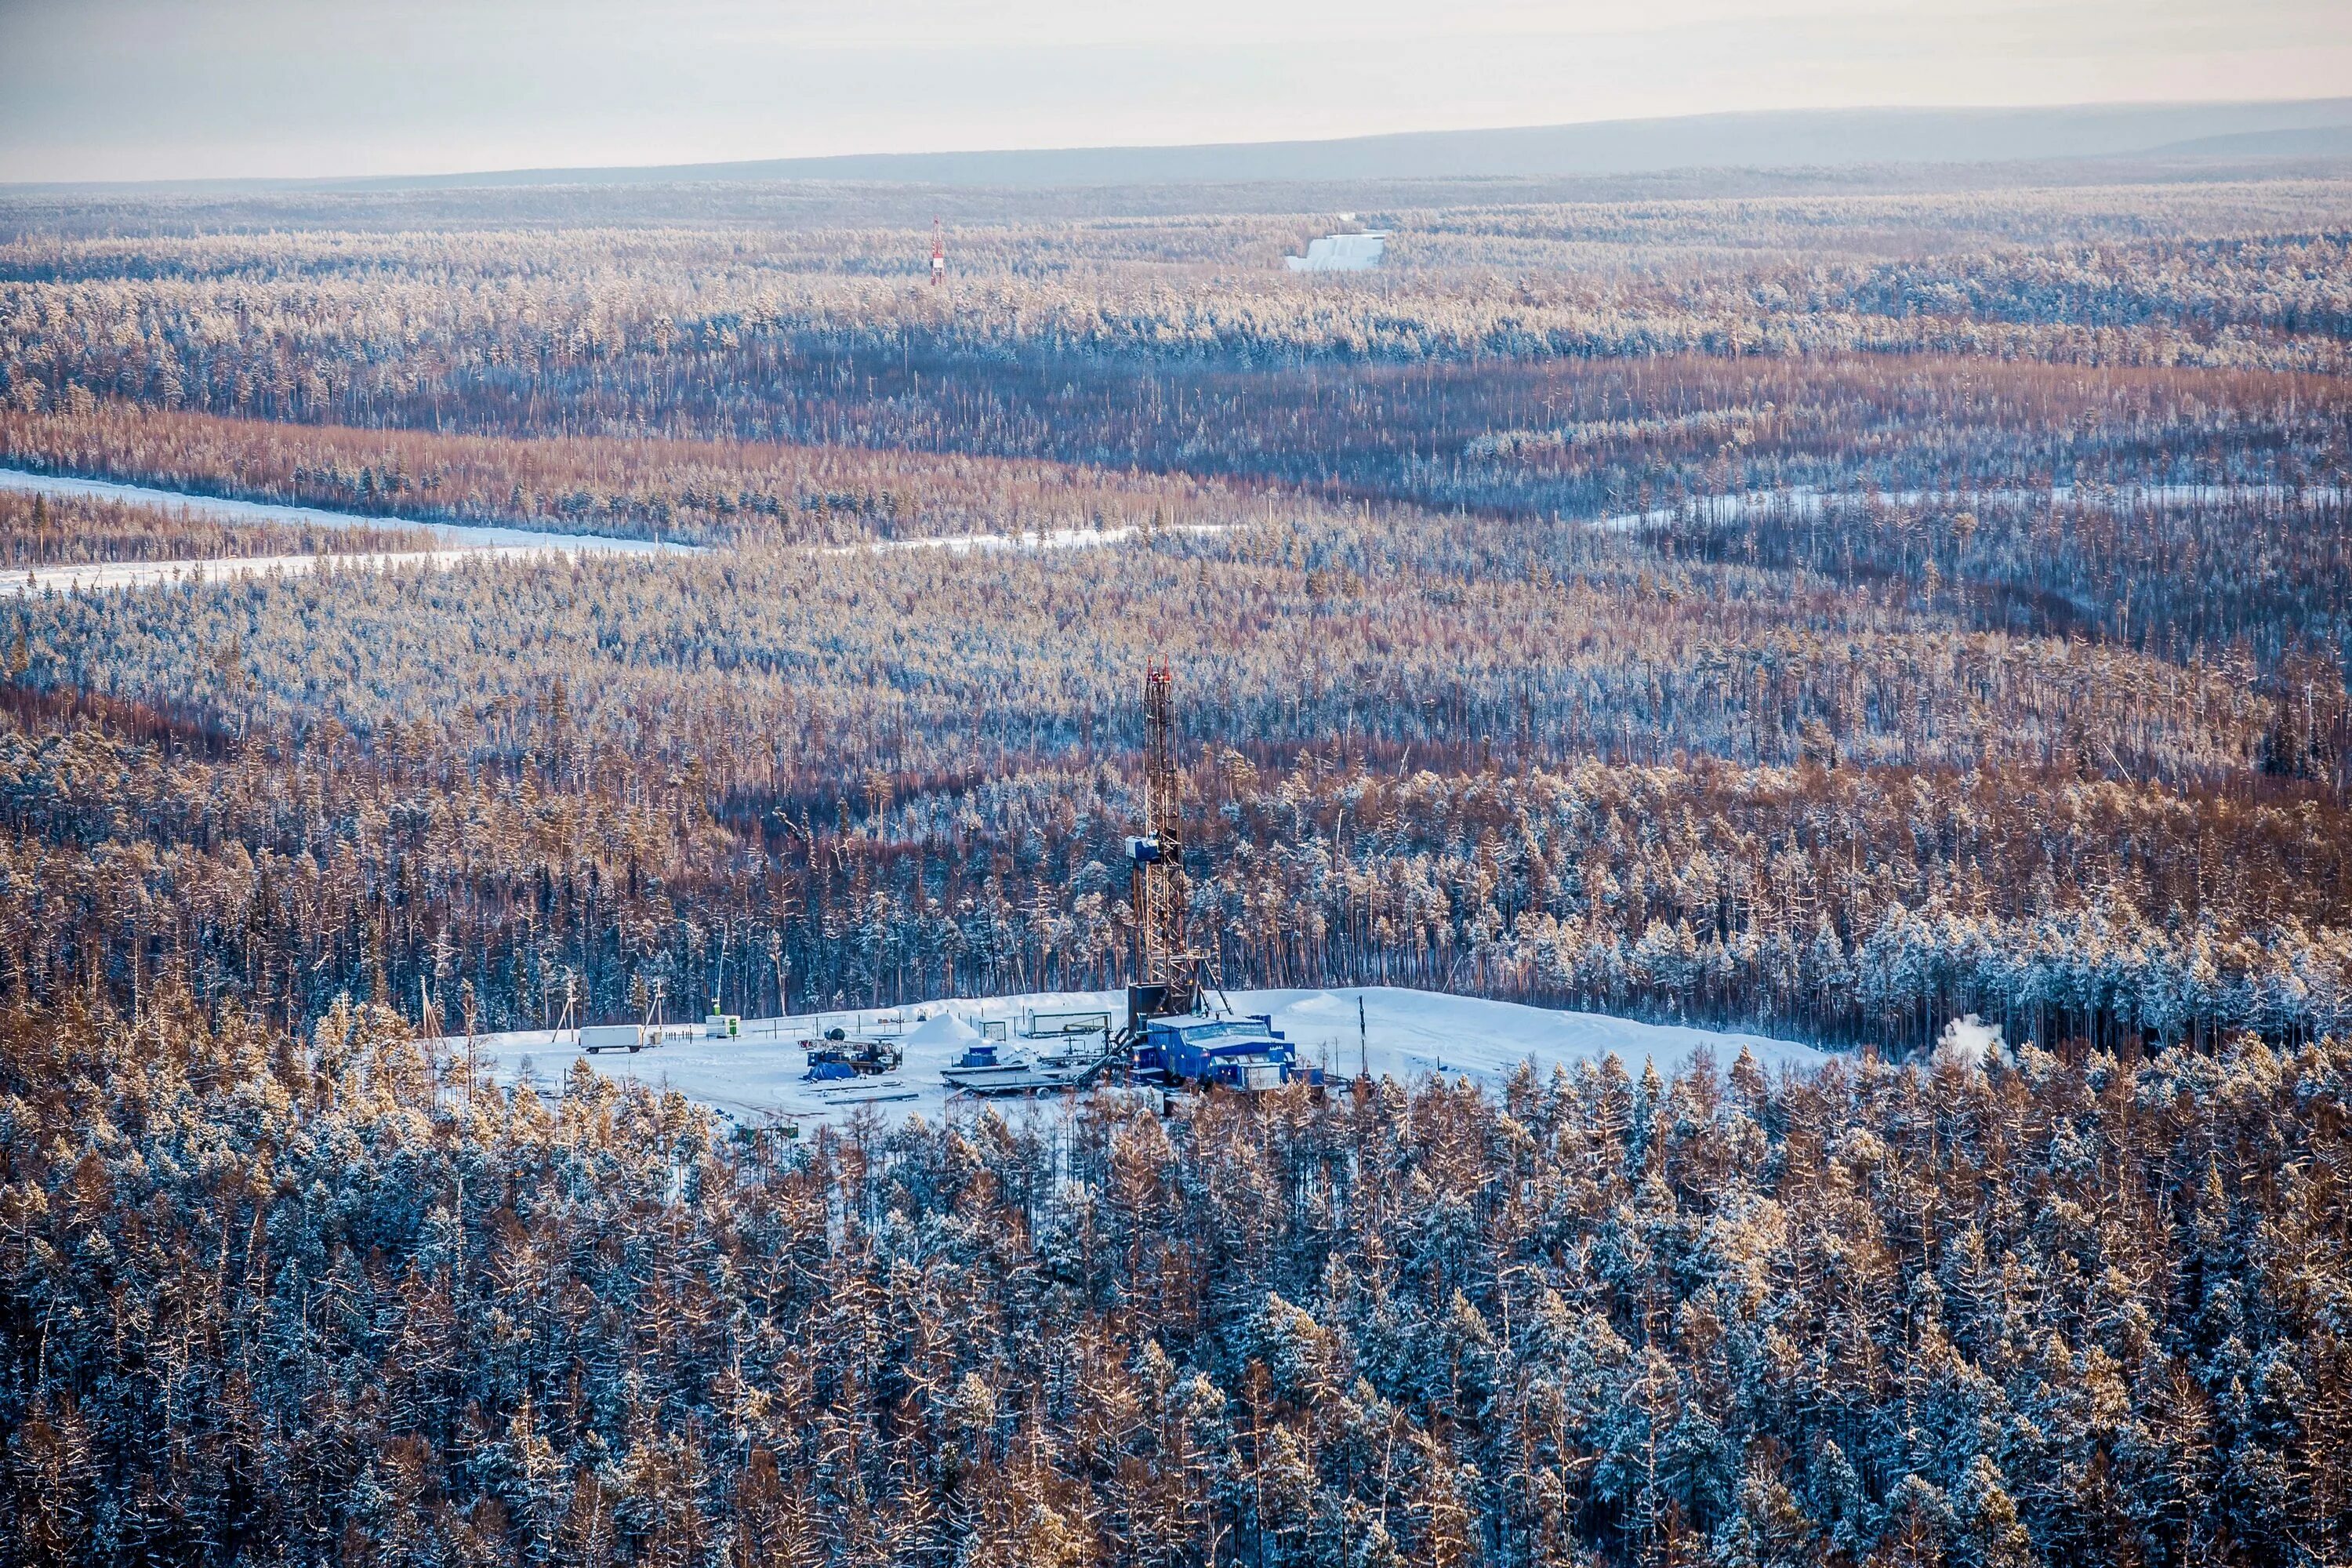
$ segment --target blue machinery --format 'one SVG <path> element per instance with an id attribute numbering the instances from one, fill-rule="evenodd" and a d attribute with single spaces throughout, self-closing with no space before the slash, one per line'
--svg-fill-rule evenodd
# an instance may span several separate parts
<path id="1" fill-rule="evenodd" d="M 1293 1044 L 1264 1016 L 1213 1016 L 1205 1010 L 1209 992 L 1223 996 L 1208 956 L 1189 948 L 1185 917 L 1189 886 L 1184 871 L 1182 780 L 1175 759 L 1172 668 L 1156 657 L 1148 662 L 1144 695 L 1144 811 L 1140 832 L 1128 838 L 1135 945 L 1134 979 L 1128 990 L 1128 1023 L 1118 1041 L 1128 1048 L 1129 1068 L 1138 1079 L 1158 1078 L 1171 1084 L 1256 1091 L 1299 1080 L 1320 1083 L 1321 1072 L 1301 1068 Z"/>
<path id="2" fill-rule="evenodd" d="M 1239 1016 L 1192 1014 L 1149 1018 L 1134 1048 L 1133 1066 L 1138 1076 L 1159 1076 L 1171 1084 L 1255 1091 L 1296 1082 L 1321 1085 L 1322 1069 L 1298 1062 L 1295 1045 L 1264 1015 Z"/>

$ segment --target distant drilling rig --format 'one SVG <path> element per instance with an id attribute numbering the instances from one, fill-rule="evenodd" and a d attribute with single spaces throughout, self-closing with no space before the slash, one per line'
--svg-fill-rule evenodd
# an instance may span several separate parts
<path id="1" fill-rule="evenodd" d="M 1144 689 L 1145 769 L 1144 815 L 1139 832 L 1129 837 L 1131 906 L 1134 918 L 1134 954 L 1129 994 L 1129 1031 L 1134 1035 L 1150 1017 L 1190 1014 L 1199 1009 L 1208 965 L 1205 956 L 1189 948 L 1185 925 L 1189 886 L 1183 865 L 1181 781 L 1174 753 L 1172 668 L 1167 659 L 1155 657 L 1148 661 Z"/>
<path id="2" fill-rule="evenodd" d="M 1173 677 L 1168 661 L 1155 657 L 1148 662 L 1144 690 L 1145 767 L 1142 830 L 1128 838 L 1135 950 L 1126 1030 L 1112 1043 L 1134 1079 L 1170 1086 L 1255 1092 L 1302 1081 L 1320 1090 L 1323 1072 L 1300 1061 L 1295 1046 L 1265 1013 L 1237 1017 L 1210 957 L 1190 946 L 1185 927 L 1189 886 L 1184 868 L 1182 781 L 1175 755 Z M 1206 1005 L 1211 992 L 1217 997 L 1214 1013 Z"/>

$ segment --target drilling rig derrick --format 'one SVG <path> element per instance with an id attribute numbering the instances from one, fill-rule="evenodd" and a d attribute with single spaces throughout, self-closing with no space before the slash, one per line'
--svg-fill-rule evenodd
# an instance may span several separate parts
<path id="1" fill-rule="evenodd" d="M 1181 781 L 1174 752 L 1172 669 L 1168 660 L 1154 657 L 1148 663 L 1144 691 L 1144 819 L 1139 832 L 1128 837 L 1134 952 L 1127 1032 L 1139 1037 L 1147 1019 L 1198 1011 L 1208 965 L 1205 956 L 1190 949 L 1185 927 L 1189 886 L 1183 865 Z"/>

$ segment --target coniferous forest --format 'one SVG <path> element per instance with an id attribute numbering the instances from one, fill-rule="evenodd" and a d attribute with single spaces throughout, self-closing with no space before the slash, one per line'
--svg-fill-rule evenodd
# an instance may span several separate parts
<path id="1" fill-rule="evenodd" d="M 866 1564 L 2305 1565 L 2352 1556 L 2352 181 L 2340 167 L 2115 166 L 1773 179 L 939 193 L 840 184 L 0 195 L 0 468 L 357 514 L 356 526 L 235 521 L 121 497 L 0 495 L 0 1562 L 32 1563 Z M 1121 841 L 1141 811 L 1139 673 L 1153 655 L 1176 666 L 1191 928 L 1232 986 L 1411 985 L 1804 1040 L 1837 1053 L 1810 1075 L 1727 1058 L 1275 1092 L 854 1121 L 787 1142 L 583 1068 L 537 1090 L 487 1081 L 425 1034 L 425 994 L 497 1029 L 545 1025 L 569 976 L 589 1021 L 626 1017 L 653 982 L 747 1016 L 1122 984 L 1133 934 Z M 664 542 L 675 553 L 449 560 L 98 589 L 55 569 L 422 549 L 414 521 Z M 1375 272 L 1281 269 L 1344 206 L 1394 236 Z M 1937 1047 L 1972 1013 L 2006 1047 Z M 932 214 L 947 214 L 948 280 L 929 280 Z"/>

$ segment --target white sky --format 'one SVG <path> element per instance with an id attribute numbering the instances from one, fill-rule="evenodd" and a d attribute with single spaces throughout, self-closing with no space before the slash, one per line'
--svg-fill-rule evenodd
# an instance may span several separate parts
<path id="1" fill-rule="evenodd" d="M 635 164 L 858 153 L 1264 140 L 1562 122 L 1739 109 L 2304 98 L 2352 91 L 2352 0 L 0 0 L 0 181 L 396 174 L 554 165 Z"/>

